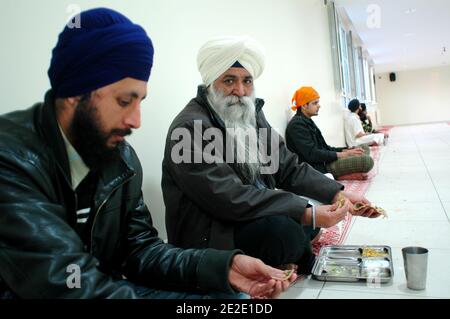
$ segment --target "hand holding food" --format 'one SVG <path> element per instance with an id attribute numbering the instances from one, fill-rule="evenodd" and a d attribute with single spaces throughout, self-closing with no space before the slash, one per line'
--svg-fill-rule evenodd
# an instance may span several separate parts
<path id="1" fill-rule="evenodd" d="M 359 202 L 354 205 L 353 210 L 354 211 L 353 215 L 367 217 L 371 218 L 375 218 L 381 216 L 383 216 L 383 218 L 387 218 L 388 216 L 385 210 L 380 207 L 372 205 L 368 205 Z"/>

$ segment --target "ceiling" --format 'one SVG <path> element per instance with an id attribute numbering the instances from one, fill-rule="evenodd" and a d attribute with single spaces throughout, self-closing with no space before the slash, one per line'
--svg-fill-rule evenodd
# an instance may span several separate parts
<path id="1" fill-rule="evenodd" d="M 450 0 L 335 0 L 336 6 L 344 8 L 359 36 L 374 62 L 376 73 L 390 72 L 450 65 Z"/>

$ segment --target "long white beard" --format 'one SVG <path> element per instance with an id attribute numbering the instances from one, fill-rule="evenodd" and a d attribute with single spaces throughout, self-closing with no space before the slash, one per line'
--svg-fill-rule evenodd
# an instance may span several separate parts
<path id="1" fill-rule="evenodd" d="M 225 124 L 227 137 L 232 139 L 234 147 L 234 158 L 241 173 L 248 182 L 254 183 L 259 176 L 261 165 L 259 159 L 259 151 L 256 124 L 256 118 L 255 97 L 254 90 L 250 96 L 239 97 L 234 95 L 228 96 L 224 96 L 222 92 L 216 90 L 212 84 L 208 88 L 207 98 L 209 103 Z"/>

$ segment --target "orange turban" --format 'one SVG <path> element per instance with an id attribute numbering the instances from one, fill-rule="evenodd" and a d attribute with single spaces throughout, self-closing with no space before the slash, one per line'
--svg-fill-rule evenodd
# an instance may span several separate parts
<path id="1" fill-rule="evenodd" d="M 295 111 L 302 106 L 303 106 L 310 102 L 315 100 L 320 99 L 320 97 L 318 93 L 314 88 L 310 87 L 303 87 L 298 90 L 295 93 L 292 99 L 292 102 L 293 106 L 291 107 L 293 111 Z"/>

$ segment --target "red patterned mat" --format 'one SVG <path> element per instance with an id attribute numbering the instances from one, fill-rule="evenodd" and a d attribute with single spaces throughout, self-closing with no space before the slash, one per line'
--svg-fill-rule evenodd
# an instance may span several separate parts
<path id="1" fill-rule="evenodd" d="M 345 240 L 349 230 L 353 217 L 351 214 L 347 214 L 346 218 L 335 226 L 322 230 L 322 234 L 320 238 L 317 242 L 313 244 L 313 250 L 314 254 L 319 255 L 320 250 L 323 246 L 334 245 L 338 245 L 342 244 Z M 345 186 L 345 190 L 348 191 L 355 192 L 359 194 L 365 194 L 373 178 L 378 172 L 378 164 L 380 153 L 380 147 L 371 147 L 371 155 L 374 160 L 374 167 L 368 174 L 368 179 L 363 181 L 355 180 L 338 181 Z"/>
<path id="2" fill-rule="evenodd" d="M 376 129 L 379 131 L 384 131 L 388 132 L 395 126 L 391 126 L 387 125 L 386 126 L 382 126 Z"/>

